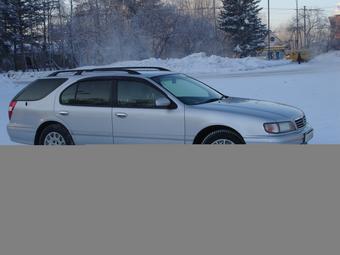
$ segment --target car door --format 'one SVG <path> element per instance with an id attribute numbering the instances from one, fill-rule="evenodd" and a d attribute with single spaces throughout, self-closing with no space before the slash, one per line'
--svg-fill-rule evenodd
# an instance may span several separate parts
<path id="1" fill-rule="evenodd" d="M 113 144 L 112 115 L 112 103 L 113 83 L 113 79 L 97 79 L 85 79 L 70 86 L 62 92 L 59 102 L 56 105 L 56 111 L 57 117 L 63 121 L 67 125 L 76 144 Z"/>
<path id="2" fill-rule="evenodd" d="M 116 80 L 115 87 L 115 101 L 113 111 L 113 121 L 114 143 L 121 144 L 165 144 L 169 143 L 184 144 L 185 131 L 184 124 L 184 110 L 183 106 L 172 103 L 173 107 L 156 107 L 156 100 L 168 98 L 161 90 L 148 81 L 141 79 L 133 79 L 123 78 Z"/>

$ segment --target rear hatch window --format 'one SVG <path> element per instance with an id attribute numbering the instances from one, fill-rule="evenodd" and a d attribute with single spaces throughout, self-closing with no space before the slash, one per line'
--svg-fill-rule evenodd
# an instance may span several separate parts
<path id="1" fill-rule="evenodd" d="M 14 99 L 14 101 L 37 101 L 42 99 L 48 95 L 57 88 L 67 81 L 67 79 L 40 79 L 33 82 L 26 87 L 20 92 L 18 94 Z"/>

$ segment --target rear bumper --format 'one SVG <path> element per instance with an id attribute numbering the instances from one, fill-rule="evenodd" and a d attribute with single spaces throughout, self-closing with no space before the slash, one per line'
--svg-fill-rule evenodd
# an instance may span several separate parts
<path id="1" fill-rule="evenodd" d="M 12 142 L 23 144 L 32 145 L 34 145 L 35 135 L 35 130 L 25 127 L 20 126 L 15 124 L 11 124 L 11 123 L 7 125 L 7 132 Z"/>
<path id="2" fill-rule="evenodd" d="M 246 144 L 261 144 L 265 143 L 280 144 L 306 144 L 312 139 L 314 135 L 314 131 L 312 127 L 308 125 L 305 128 L 296 132 L 284 134 L 277 135 L 257 136 L 250 137 L 244 138 Z"/>

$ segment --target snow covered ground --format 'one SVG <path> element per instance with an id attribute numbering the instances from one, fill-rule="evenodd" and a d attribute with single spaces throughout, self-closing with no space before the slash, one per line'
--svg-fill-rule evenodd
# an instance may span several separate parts
<path id="1" fill-rule="evenodd" d="M 11 143 L 8 137 L 6 129 L 6 126 L 8 122 L 8 106 L 10 101 L 16 94 L 24 85 L 22 84 L 18 84 L 13 82 L 9 79 L 0 75 L 0 144 L 2 145 L 7 144 L 11 144 Z"/>
<path id="2" fill-rule="evenodd" d="M 286 60 L 276 61 L 268 61 L 263 59 L 248 57 L 250 58 L 234 59 L 217 56 L 208 56 L 204 53 L 196 53 L 180 59 L 157 59 L 153 58 L 140 61 L 130 61 L 118 62 L 108 66 L 160 66 L 168 68 L 173 71 L 192 74 L 201 73 L 213 74 L 220 73 L 230 73 L 244 71 L 264 69 L 269 67 L 287 65 L 291 62 Z"/>
<path id="3" fill-rule="evenodd" d="M 340 52 L 332 52 L 318 57 L 309 63 L 300 65 L 286 61 L 267 61 L 254 58 L 238 59 L 231 59 L 214 56 L 208 57 L 201 53 L 192 55 L 182 59 L 170 59 L 166 60 L 154 59 L 139 61 L 131 61 L 116 63 L 110 66 L 158 66 L 167 67 L 175 71 L 188 73 L 225 93 L 226 95 L 261 99 L 280 102 L 296 106 L 304 110 L 310 122 L 315 129 L 315 137 L 312 142 L 318 144 L 340 144 L 340 115 L 338 111 L 340 107 L 340 84 L 339 80 L 340 68 Z M 7 112 L 9 101 L 23 87 L 36 78 L 45 76 L 48 72 L 38 73 L 11 73 L 0 76 L 0 144 L 11 144 L 7 135 L 6 126 L 8 121 Z"/>

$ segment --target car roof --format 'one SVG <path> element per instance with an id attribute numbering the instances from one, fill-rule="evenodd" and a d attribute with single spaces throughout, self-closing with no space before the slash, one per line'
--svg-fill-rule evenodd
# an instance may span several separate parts
<path id="1" fill-rule="evenodd" d="M 70 81 L 75 81 L 82 80 L 88 78 L 111 77 L 117 77 L 138 78 L 147 78 L 151 79 L 155 77 L 169 75 L 179 74 L 180 73 L 172 72 L 152 72 L 142 73 L 139 75 L 134 75 L 128 74 L 121 72 L 94 72 L 92 73 L 80 75 L 59 75 L 55 77 L 43 77 L 39 78 L 39 80 L 48 79 L 66 79 Z"/>
<path id="2" fill-rule="evenodd" d="M 118 76 L 122 77 L 135 77 L 150 78 L 163 75 L 176 74 L 169 70 L 162 67 L 107 67 L 105 68 L 97 68 L 89 69 L 91 68 L 81 69 L 73 69 L 57 71 L 50 74 L 47 78 L 67 78 L 74 77 L 74 79 L 79 80 L 80 77 L 114 77 Z"/>

